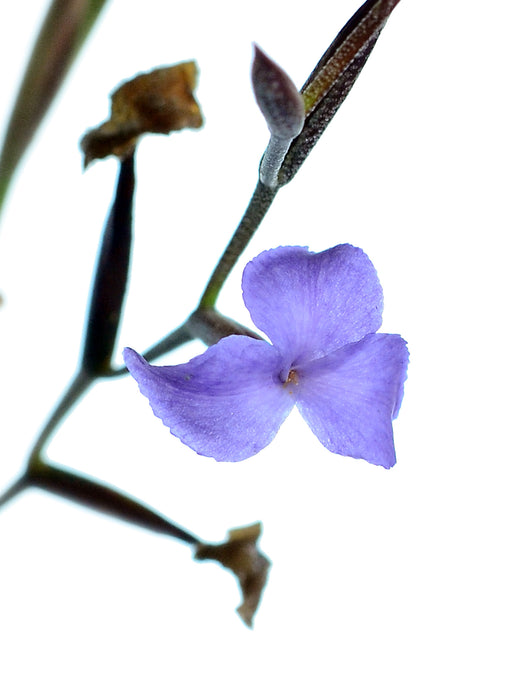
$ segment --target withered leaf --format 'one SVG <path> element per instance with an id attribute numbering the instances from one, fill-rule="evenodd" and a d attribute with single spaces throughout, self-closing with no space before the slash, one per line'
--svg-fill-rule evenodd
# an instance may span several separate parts
<path id="1" fill-rule="evenodd" d="M 263 529 L 260 522 L 251 525 L 230 530 L 226 542 L 219 544 L 202 543 L 197 545 L 194 556 L 196 560 L 211 560 L 216 561 L 232 571 L 237 576 L 241 589 L 243 600 L 237 611 L 241 618 L 248 627 L 252 627 L 254 616 L 259 604 L 267 579 L 268 573 L 271 563 L 257 548 L 257 542 Z"/>
<path id="2" fill-rule="evenodd" d="M 185 128 L 200 128 L 203 123 L 202 114 L 193 94 L 196 85 L 197 69 L 195 62 L 189 61 L 170 66 L 158 68 L 148 73 L 140 74 L 120 86 L 111 96 L 111 112 L 110 119 L 84 135 L 80 144 L 84 154 L 84 166 L 88 165 L 92 160 L 112 155 L 122 158 L 129 154 L 135 147 L 138 137 L 146 133 L 160 133 L 165 134 Z"/>

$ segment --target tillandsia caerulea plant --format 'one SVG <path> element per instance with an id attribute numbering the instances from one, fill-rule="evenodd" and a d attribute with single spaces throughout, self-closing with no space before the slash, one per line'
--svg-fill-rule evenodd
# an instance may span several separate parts
<path id="1" fill-rule="evenodd" d="M 45 447 L 65 417 L 96 380 L 126 376 L 129 369 L 154 409 L 175 435 L 199 453 L 223 461 L 248 459 L 269 443 L 292 408 L 296 405 L 315 435 L 330 451 L 389 467 L 396 463 L 391 421 L 399 412 L 408 361 L 407 347 L 401 336 L 379 333 L 382 314 L 382 291 L 375 269 L 364 252 L 346 242 L 317 254 L 300 244 L 260 253 L 244 268 L 243 297 L 254 323 L 271 341 L 216 311 L 216 302 L 222 286 L 280 190 L 294 176 L 354 84 L 398 0 L 367 0 L 337 35 L 300 91 L 285 73 L 256 46 L 252 74 L 254 92 L 271 134 L 260 164 L 258 182 L 245 213 L 210 278 L 196 309 L 179 328 L 141 354 L 125 349 L 126 368 L 112 365 L 116 339 L 126 291 L 132 240 L 132 216 L 135 181 L 135 150 L 144 133 L 163 133 L 202 126 L 202 115 L 195 99 L 196 67 L 193 61 L 156 69 L 122 85 L 113 95 L 110 120 L 85 135 L 81 142 L 85 163 L 114 154 L 120 161 L 117 187 L 103 234 L 88 309 L 85 334 L 77 373 L 34 444 L 23 474 L 0 499 L 0 507 L 28 487 L 38 487 L 191 545 L 198 560 L 212 559 L 235 572 L 244 595 L 238 614 L 250 626 L 265 583 L 270 562 L 257 549 L 260 524 L 232 529 L 223 544 L 207 544 L 141 502 L 45 459 Z M 68 15 L 67 29 L 76 39 L 64 42 L 63 13 L 71 11 L 67 0 L 55 0 L 34 52 L 14 110 L 0 162 L 3 196 L 7 190 L 11 175 L 56 90 L 57 80 L 48 82 L 48 72 L 40 70 L 43 62 L 64 72 L 104 3 L 76 2 L 77 15 Z M 184 365 L 160 367 L 149 364 L 166 353 L 197 337 L 210 348 Z M 66 55 L 56 56 L 55 46 L 61 46 Z M 30 131 L 19 121 L 23 113 Z"/>
<path id="2" fill-rule="evenodd" d="M 152 367 L 130 348 L 125 350 L 125 363 L 155 412 L 176 436 L 199 453 L 223 461 L 238 461 L 254 455 L 269 443 L 295 404 L 316 436 L 332 452 L 365 460 L 389 468 L 395 463 L 392 423 L 398 412 L 401 401 L 408 357 L 405 343 L 400 336 L 376 333 L 381 324 L 382 292 L 375 270 L 363 251 L 349 245 L 340 245 L 316 255 L 301 247 L 284 247 L 262 253 L 246 266 L 243 277 L 244 299 L 254 322 L 272 340 L 273 346 L 263 340 L 235 335 L 224 338 L 201 355 L 185 364 L 172 367 Z"/>

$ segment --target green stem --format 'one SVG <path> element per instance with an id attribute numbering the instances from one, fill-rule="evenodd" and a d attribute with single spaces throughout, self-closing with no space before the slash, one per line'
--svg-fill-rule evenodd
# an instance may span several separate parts
<path id="1" fill-rule="evenodd" d="M 277 193 L 278 188 L 269 187 L 259 181 L 246 210 L 239 224 L 212 275 L 202 296 L 198 308 L 214 308 L 220 291 L 225 281 L 239 257 L 245 249 L 270 207 Z"/>

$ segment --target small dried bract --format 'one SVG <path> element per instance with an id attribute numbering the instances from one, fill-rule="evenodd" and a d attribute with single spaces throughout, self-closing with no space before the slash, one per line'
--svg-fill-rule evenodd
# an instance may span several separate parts
<path id="1" fill-rule="evenodd" d="M 252 627 L 254 616 L 259 604 L 267 579 L 270 562 L 257 548 L 257 542 L 261 533 L 261 523 L 256 523 L 251 525 L 230 530 L 228 534 L 228 540 L 221 544 L 199 544 L 195 552 L 195 560 L 211 560 L 216 561 L 232 571 L 238 579 L 242 591 L 243 601 L 236 611 L 248 627 Z"/>
<path id="2" fill-rule="evenodd" d="M 81 140 L 81 148 L 84 153 L 84 167 L 93 160 L 112 155 L 122 158 L 129 154 L 135 147 L 138 137 L 146 133 L 160 133 L 165 134 L 186 128 L 198 128 L 202 126 L 203 120 L 200 108 L 193 95 L 196 84 L 197 68 L 193 60 L 166 67 L 158 68 L 148 73 L 141 74 L 120 86 L 111 96 L 111 112 L 110 119 L 94 129 L 87 132 Z"/>

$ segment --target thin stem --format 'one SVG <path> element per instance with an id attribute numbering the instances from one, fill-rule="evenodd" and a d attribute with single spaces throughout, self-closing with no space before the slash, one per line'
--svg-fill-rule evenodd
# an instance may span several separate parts
<path id="1" fill-rule="evenodd" d="M 261 162 L 259 174 L 261 182 L 265 184 L 269 187 L 274 188 L 278 186 L 278 174 L 287 152 L 290 146 L 292 139 L 283 139 L 272 135 Z"/>
<path id="2" fill-rule="evenodd" d="M 163 355 L 173 350 L 194 339 L 194 335 L 189 330 L 187 326 L 187 322 L 186 322 L 170 333 L 149 349 L 143 353 L 143 357 L 149 362 L 154 360 Z"/>
<path id="3" fill-rule="evenodd" d="M 197 308 L 198 310 L 213 309 L 219 293 L 231 270 L 246 247 L 269 209 L 278 191 L 278 187 L 270 187 L 259 181 L 246 210 L 228 245 L 213 272 Z M 146 351 L 142 356 L 149 362 L 154 361 L 163 355 L 200 336 L 195 334 L 192 324 L 193 313 L 188 320 Z M 110 369 L 101 376 L 109 378 L 117 378 L 127 373 L 127 367 L 122 367 L 117 369 Z"/>
<path id="4" fill-rule="evenodd" d="M 160 534 L 167 535 L 192 545 L 200 544 L 200 540 L 195 536 L 143 504 L 110 487 L 78 474 L 67 471 L 59 467 L 40 462 L 33 470 L 29 477 L 29 486 L 35 486 L 89 508 L 132 524 Z"/>
<path id="5" fill-rule="evenodd" d="M 40 463 L 41 459 L 41 455 L 47 443 L 63 419 L 74 405 L 88 389 L 94 381 L 94 377 L 85 373 L 80 371 L 73 379 L 68 389 L 61 399 L 48 420 L 40 434 L 31 452 L 28 462 L 28 470 L 31 474 L 34 465 Z"/>
<path id="6" fill-rule="evenodd" d="M 186 322 L 170 333 L 142 354 L 145 359 L 150 362 L 196 338 L 188 329 L 188 322 Z M 128 372 L 127 368 L 124 366 L 114 370 L 110 370 L 103 375 L 107 378 L 116 378 L 124 375 Z"/>
<path id="7" fill-rule="evenodd" d="M 246 210 L 239 224 L 212 275 L 202 296 L 198 308 L 211 308 L 215 306 L 218 295 L 225 281 L 239 257 L 245 249 L 270 207 L 277 193 L 278 188 L 271 188 L 259 181 Z"/>
<path id="8" fill-rule="evenodd" d="M 11 500 L 28 487 L 29 483 L 27 475 L 24 474 L 18 478 L 4 493 L 0 495 L 0 508 L 7 504 Z"/>

